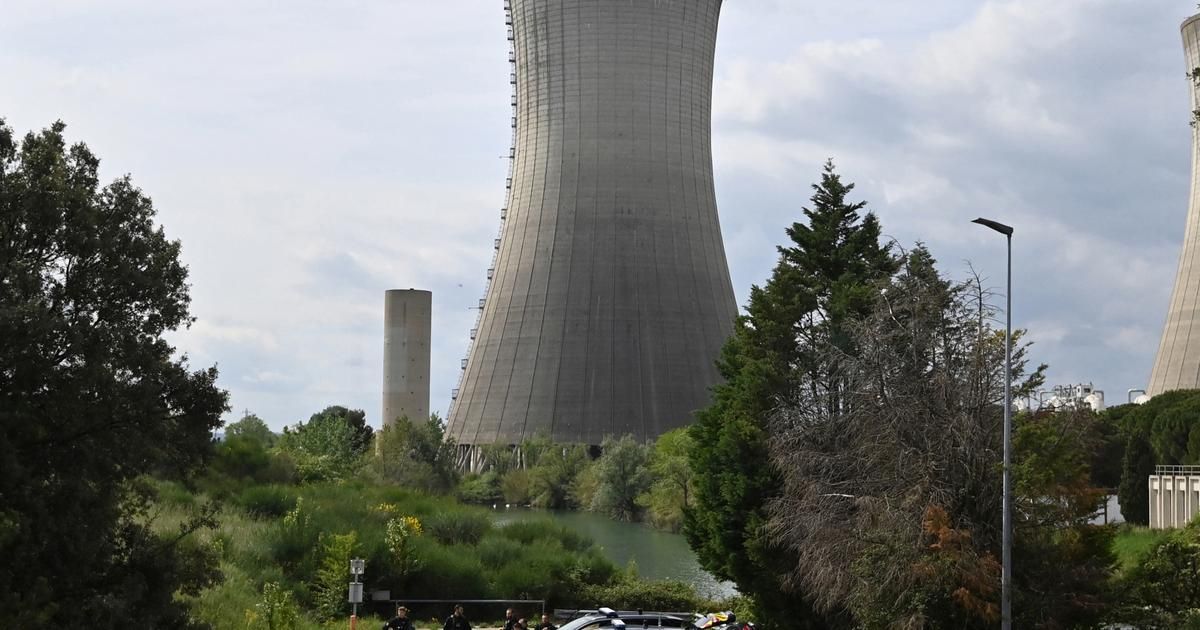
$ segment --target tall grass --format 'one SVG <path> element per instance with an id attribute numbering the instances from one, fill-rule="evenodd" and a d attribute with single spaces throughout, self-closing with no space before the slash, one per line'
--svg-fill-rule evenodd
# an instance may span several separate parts
<path id="1" fill-rule="evenodd" d="M 1137 565 L 1154 544 L 1163 538 L 1169 532 L 1162 530 L 1154 530 L 1144 527 L 1129 525 L 1124 525 L 1119 530 L 1112 543 L 1112 549 L 1117 557 L 1119 570 L 1123 572 L 1128 570 Z"/>

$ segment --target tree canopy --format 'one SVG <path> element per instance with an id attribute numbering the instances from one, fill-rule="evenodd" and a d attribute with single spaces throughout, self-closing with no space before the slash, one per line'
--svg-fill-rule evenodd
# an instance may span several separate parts
<path id="1" fill-rule="evenodd" d="M 0 626 L 16 628 L 64 627 L 81 623 L 93 628 L 188 627 L 186 611 L 172 595 L 197 589 L 214 578 L 212 561 L 187 549 L 183 538 L 161 541 L 146 527 L 146 492 L 133 480 L 146 473 L 186 478 L 202 463 L 226 403 L 226 394 L 216 387 L 217 369 L 191 370 L 163 336 L 190 324 L 187 270 L 179 259 L 180 246 L 156 226 L 153 202 L 125 176 L 101 187 L 97 171 L 100 161 L 83 143 L 67 146 L 61 121 L 17 143 L 10 128 L 0 120 L 0 559 Z"/>
<path id="2" fill-rule="evenodd" d="M 705 569 L 737 584 L 740 592 L 754 597 L 762 619 L 791 628 L 825 626 L 807 606 L 802 593 L 790 592 L 779 578 L 793 564 L 786 550 L 773 546 L 765 536 L 766 504 L 781 493 L 780 476 L 768 457 L 768 415 L 802 382 L 822 397 L 822 406 L 837 408 L 846 394 L 842 375 L 823 350 L 828 343 L 849 350 L 845 326 L 849 318 L 869 311 L 874 283 L 894 272 L 897 264 L 889 246 L 880 244 L 880 224 L 863 202 L 851 202 L 848 198 L 855 185 L 843 181 L 828 161 L 811 197 L 811 207 L 803 209 L 807 222 L 796 222 L 786 231 L 791 243 L 779 248 L 779 260 L 765 287 L 752 286 L 745 314 L 739 317 L 717 363 L 724 382 L 714 388 L 712 405 L 700 411 L 691 430 L 696 506 L 686 512 L 683 530 Z"/>

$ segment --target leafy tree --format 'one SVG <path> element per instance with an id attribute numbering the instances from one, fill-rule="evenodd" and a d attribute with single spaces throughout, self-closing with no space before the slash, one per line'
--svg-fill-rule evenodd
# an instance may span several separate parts
<path id="1" fill-rule="evenodd" d="M 127 175 L 101 187 L 97 173 L 99 159 L 82 143 L 67 147 L 61 121 L 17 143 L 10 128 L 0 120 L 0 559 L 0 627 L 45 628 L 85 624 L 92 628 L 193 627 L 184 604 L 173 594 L 196 591 L 216 577 L 203 555 L 186 550 L 188 532 L 205 523 L 197 521 L 174 538 L 162 539 L 150 533 L 145 507 L 148 491 L 132 480 L 149 472 L 179 479 L 193 474 L 208 453 L 212 432 L 226 408 L 226 394 L 216 387 L 216 368 L 192 371 L 163 336 L 190 324 L 187 270 L 179 259 L 180 246 L 155 225 L 155 208 Z"/>
<path id="2" fill-rule="evenodd" d="M 694 445 L 691 456 L 695 472 L 695 505 L 704 507 L 687 510 L 683 530 L 704 567 L 719 577 L 736 583 L 740 592 L 755 597 L 761 618 L 782 628 L 818 628 L 827 624 L 812 613 L 802 593 L 792 592 L 779 578 L 795 563 L 765 538 L 766 504 L 781 492 L 781 480 L 767 455 L 770 438 L 765 425 L 773 409 L 797 387 L 801 376 L 826 409 L 838 409 L 847 392 L 836 363 L 824 349 L 826 343 L 850 351 L 845 327 L 849 319 L 866 313 L 872 304 L 874 283 L 889 276 L 898 266 L 888 246 L 880 245 L 880 227 L 873 213 L 863 213 L 866 203 L 847 200 L 855 185 L 843 182 L 830 161 L 826 163 L 820 182 L 813 186 L 812 207 L 803 209 L 808 223 L 795 223 L 786 231 L 791 243 L 779 248 L 780 258 L 765 287 L 752 287 L 745 315 L 739 317 L 717 363 L 724 382 L 714 388 L 713 405 L 699 412 L 690 434 Z"/>
<path id="3" fill-rule="evenodd" d="M 663 434 L 655 441 L 649 467 L 653 481 L 649 491 L 638 500 L 647 509 L 650 520 L 656 527 L 672 531 L 680 531 L 684 512 L 690 506 L 694 493 L 694 471 L 689 460 L 689 454 L 694 446 L 687 428 L 681 428 Z"/>
<path id="4" fill-rule="evenodd" d="M 1138 627 L 1165 628 L 1200 628 L 1200 522 L 1194 521 L 1185 527 L 1171 531 L 1152 546 L 1122 580 L 1131 605 L 1126 611 L 1127 621 L 1136 623 Z"/>
<path id="5" fill-rule="evenodd" d="M 1109 411 L 1120 425 L 1125 442 L 1121 479 L 1118 494 L 1124 518 L 1131 523 L 1147 524 L 1149 513 L 1147 481 L 1157 465 L 1200 464 L 1200 390 L 1175 390 L 1156 395 L 1144 405 L 1116 407 Z"/>
<path id="6" fill-rule="evenodd" d="M 257 442 L 267 448 L 273 447 L 279 437 L 269 429 L 265 422 L 256 415 L 248 413 L 239 420 L 228 425 L 225 430 L 225 439 L 243 438 Z"/>
<path id="7" fill-rule="evenodd" d="M 352 410 L 342 406 L 334 405 L 326 408 L 320 412 L 311 416 L 309 420 L 310 425 L 316 423 L 325 423 L 340 420 L 350 427 L 353 433 L 352 446 L 356 455 L 363 455 L 370 449 L 374 430 L 366 422 L 364 410 Z"/>
<path id="8" fill-rule="evenodd" d="M 444 438 L 444 427 L 437 415 L 432 415 L 423 422 L 414 422 L 405 417 L 401 417 L 381 430 L 377 438 L 378 444 L 376 455 L 371 462 L 371 469 L 376 477 L 389 482 L 434 492 L 450 491 L 459 480 L 455 462 L 456 447 L 453 441 Z"/>
<path id="9" fill-rule="evenodd" d="M 300 478 L 305 481 L 314 481 L 342 479 L 356 471 L 361 461 L 360 434 L 346 418 L 335 414 L 314 414 L 308 423 L 299 423 L 293 427 L 285 427 L 280 439 L 278 448 L 294 460 Z"/>
<path id="10" fill-rule="evenodd" d="M 630 434 L 619 438 L 607 437 L 602 444 L 602 454 L 595 464 L 598 486 L 590 508 L 619 520 L 630 521 L 638 520 L 641 510 L 637 500 L 649 488 L 650 480 L 647 464 L 649 452 L 647 446 L 638 442 Z"/>
<path id="11" fill-rule="evenodd" d="M 791 577 L 825 610 L 849 610 L 857 628 L 958 628 L 991 626 L 998 615 L 1000 538 L 1002 394 L 1006 378 L 1013 378 L 1018 396 L 1041 385 L 1044 367 L 1026 372 L 1028 347 L 1015 338 L 1013 374 L 1004 373 L 1004 335 L 990 326 L 994 313 L 977 278 L 959 285 L 942 279 L 929 252 L 919 247 L 907 255 L 903 268 L 878 294 L 872 312 L 847 327 L 856 352 L 847 353 L 830 343 L 826 351 L 836 355 L 849 391 L 840 409 L 831 411 L 803 385 L 772 420 L 771 455 L 784 480 L 784 491 L 771 505 L 770 533 L 796 555 Z M 1014 442 L 1017 620 L 1017 627 L 1090 627 L 1105 613 L 1105 592 L 1112 564 L 1110 529 L 1088 524 L 1104 494 L 1090 482 L 1097 418 L 1089 412 L 1020 416 Z"/>
<path id="12" fill-rule="evenodd" d="M 558 445 L 540 452 L 534 465 L 529 469 L 531 504 L 536 507 L 551 509 L 564 509 L 578 507 L 571 492 L 571 488 L 579 475 L 590 463 L 586 448 L 581 445 Z"/>

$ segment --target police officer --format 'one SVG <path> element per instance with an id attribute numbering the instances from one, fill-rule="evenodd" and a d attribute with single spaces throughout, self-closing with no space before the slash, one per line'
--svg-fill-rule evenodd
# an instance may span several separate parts
<path id="1" fill-rule="evenodd" d="M 552 623 L 551 623 L 549 615 L 544 612 L 541 616 L 541 622 L 536 626 L 535 630 L 558 630 L 558 627 Z"/>
<path id="2" fill-rule="evenodd" d="M 384 624 L 383 630 L 415 630 L 411 620 L 408 619 L 408 609 L 402 605 L 398 605 L 396 611 L 396 616 Z"/>
<path id="3" fill-rule="evenodd" d="M 443 630 L 472 630 L 471 626 L 464 615 L 464 609 L 462 605 L 456 605 L 453 614 L 446 619 Z"/>

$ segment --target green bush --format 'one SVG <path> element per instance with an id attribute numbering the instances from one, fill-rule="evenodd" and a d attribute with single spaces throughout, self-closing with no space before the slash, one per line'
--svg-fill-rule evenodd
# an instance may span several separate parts
<path id="1" fill-rule="evenodd" d="M 584 587 L 580 596 L 585 600 L 600 605 L 615 608 L 681 612 L 699 610 L 709 603 L 697 595 L 694 588 L 685 583 L 673 580 L 653 581 L 621 580 L 607 585 L 595 585 Z"/>
<path id="2" fill-rule="evenodd" d="M 456 492 L 457 497 L 461 502 L 482 505 L 494 505 L 504 501 L 500 486 L 500 480 L 497 474 L 490 471 L 481 475 L 472 475 L 463 479 Z"/>
<path id="3" fill-rule="evenodd" d="M 282 517 L 295 508 L 297 499 L 289 489 L 271 484 L 270 486 L 252 486 L 244 489 L 234 498 L 234 503 L 240 507 L 249 514 L 258 518 L 271 518 Z"/>
<path id="4" fill-rule="evenodd" d="M 491 528 L 491 522 L 487 515 L 473 510 L 453 510 L 432 515 L 421 521 L 426 532 L 445 545 L 461 544 L 476 545 Z"/>
<path id="5" fill-rule="evenodd" d="M 565 549 L 569 551 L 585 551 L 592 548 L 594 544 L 589 538 L 556 523 L 551 518 L 514 522 L 499 528 L 499 532 L 504 536 L 527 545 L 537 541 L 552 540 L 556 541 Z"/>
<path id="6" fill-rule="evenodd" d="M 154 487 L 156 495 L 156 500 L 162 504 L 171 506 L 184 507 L 195 504 L 195 495 L 191 493 L 188 489 L 178 482 L 163 481 L 155 483 Z"/>
<path id="7" fill-rule="evenodd" d="M 491 595 L 486 576 L 475 548 L 459 545 L 445 547 L 426 535 L 414 539 L 414 545 L 419 565 L 403 586 L 405 594 L 415 598 L 441 598 L 448 594 L 464 599 L 476 599 L 487 598 Z M 391 588 L 396 592 L 400 588 Z"/>
<path id="8" fill-rule="evenodd" d="M 525 548 L 520 542 L 503 536 L 489 535 L 480 542 L 477 548 L 482 564 L 486 567 L 493 569 L 501 567 L 507 564 L 520 561 Z"/>
<path id="9" fill-rule="evenodd" d="M 513 505 L 522 506 L 529 505 L 531 497 L 531 479 L 528 470 L 518 468 L 511 470 L 502 476 L 501 489 L 505 502 Z"/>

